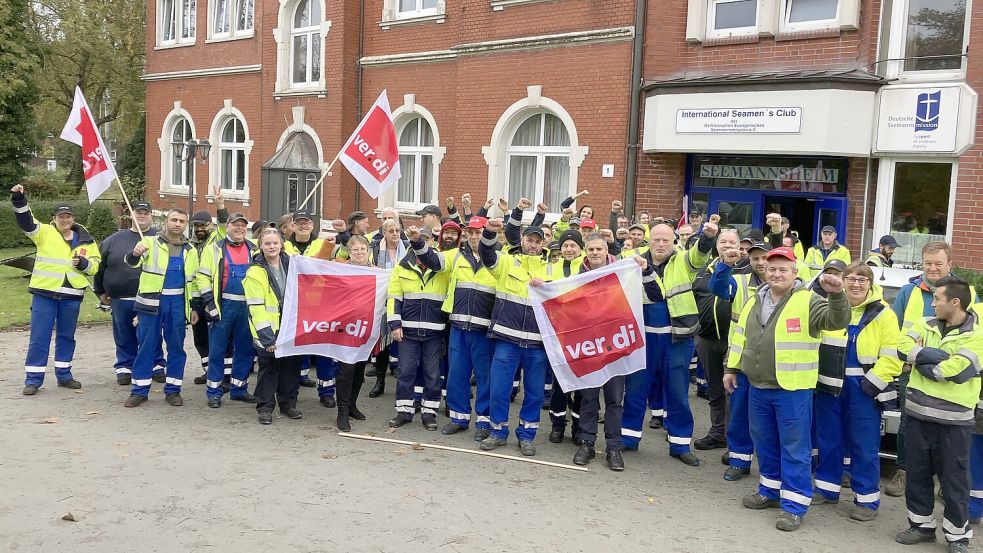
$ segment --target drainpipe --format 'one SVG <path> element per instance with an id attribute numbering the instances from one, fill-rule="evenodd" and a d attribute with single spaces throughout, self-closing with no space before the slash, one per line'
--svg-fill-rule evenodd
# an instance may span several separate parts
<path id="1" fill-rule="evenodd" d="M 626 180 L 624 207 L 626 215 L 632 217 L 635 211 L 635 204 L 638 151 L 640 147 L 639 141 L 640 109 L 640 98 L 642 79 L 643 52 L 645 28 L 646 0 L 636 0 L 633 51 L 630 94 L 629 125 L 627 140 Z"/>
<path id="2" fill-rule="evenodd" d="M 360 0 L 359 22 L 359 26 L 358 30 L 359 34 L 356 64 L 357 64 L 356 75 L 356 124 L 361 120 L 362 112 L 363 68 L 361 64 L 361 57 L 363 56 L 364 40 L 364 26 L 365 0 Z M 355 211 L 360 210 L 361 188 L 356 179 L 355 186 Z"/>

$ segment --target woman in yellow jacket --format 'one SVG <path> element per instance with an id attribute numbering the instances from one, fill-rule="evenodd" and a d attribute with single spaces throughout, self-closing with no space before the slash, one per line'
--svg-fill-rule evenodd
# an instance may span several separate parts
<path id="1" fill-rule="evenodd" d="M 248 311 L 248 317 L 259 366 L 259 375 L 255 390 L 259 424 L 272 425 L 274 408 L 279 405 L 281 414 L 291 419 L 302 419 L 302 412 L 296 408 L 299 385 L 301 356 L 275 357 L 274 352 L 281 316 L 290 258 L 283 250 L 283 237 L 276 228 L 264 229 L 258 238 L 260 251 L 252 265 L 247 269 L 243 284 Z"/>
<path id="2" fill-rule="evenodd" d="M 900 332 L 896 314 L 884 301 L 880 287 L 873 284 L 874 276 L 869 266 L 859 261 L 846 267 L 843 278 L 852 313 L 851 324 L 846 328 L 845 373 L 840 394 L 817 393 L 815 397 L 816 447 L 819 452 L 819 463 L 816 468 L 815 479 L 816 492 L 811 505 L 839 502 L 844 458 L 850 458 L 850 480 L 855 496 L 850 515 L 853 520 L 866 521 L 873 519 L 879 506 L 879 487 L 880 469 L 879 460 L 881 405 L 897 400 L 897 392 L 889 388 L 890 383 L 902 372 L 902 364 L 897 355 Z"/>

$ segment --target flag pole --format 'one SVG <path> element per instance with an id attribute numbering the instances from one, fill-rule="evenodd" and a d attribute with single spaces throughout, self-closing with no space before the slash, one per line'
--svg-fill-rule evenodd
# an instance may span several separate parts
<path id="1" fill-rule="evenodd" d="M 144 236 L 142 231 L 139 226 L 136 222 L 135 218 L 135 214 L 133 210 L 124 188 L 117 174 L 115 179 L 120 189 L 126 206 L 131 216 L 131 220 L 137 231 L 139 235 L 141 240 L 143 240 Z"/>
<path id="2" fill-rule="evenodd" d="M 321 185 L 324 179 L 330 172 L 335 163 L 338 161 L 343 150 L 343 147 L 323 172 L 321 176 L 302 203 L 298 206 L 298 210 L 302 210 L 307 204 L 310 199 Z"/>

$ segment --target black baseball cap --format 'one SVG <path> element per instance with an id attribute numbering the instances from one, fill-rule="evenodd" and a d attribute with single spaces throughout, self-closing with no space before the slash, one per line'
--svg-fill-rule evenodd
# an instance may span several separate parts
<path id="1" fill-rule="evenodd" d="M 199 210 L 193 214 L 192 219 L 191 218 L 193 224 L 208 224 L 212 223 L 211 214 L 207 211 L 203 210 Z"/>
<path id="2" fill-rule="evenodd" d="M 430 204 L 415 212 L 417 216 L 423 216 L 427 214 L 431 214 L 439 217 L 441 214 L 440 208 L 435 205 Z"/>
<path id="3" fill-rule="evenodd" d="M 746 232 L 745 236 L 741 241 L 750 241 L 752 244 L 764 242 L 764 232 L 760 229 L 755 228 L 751 228 Z"/>
<path id="4" fill-rule="evenodd" d="M 891 235 L 886 235 L 881 237 L 879 241 L 879 246 L 899 247 L 899 245 L 895 238 Z"/>
<path id="5" fill-rule="evenodd" d="M 62 214 L 70 214 L 74 216 L 74 211 L 71 205 L 67 204 L 61 204 L 55 207 L 54 214 L 56 216 Z"/>
<path id="6" fill-rule="evenodd" d="M 140 200 L 134 203 L 133 203 L 132 207 L 134 211 L 141 210 L 152 211 L 151 205 L 148 201 L 144 200 Z"/>
<path id="7" fill-rule="evenodd" d="M 362 211 L 354 211 L 349 214 L 347 219 L 348 225 L 351 226 L 355 222 L 359 220 L 366 219 L 368 218 L 366 213 Z"/>
<path id="8" fill-rule="evenodd" d="M 833 259 L 826 262 L 823 268 L 822 272 L 824 273 L 830 269 L 834 269 L 843 272 L 846 270 L 847 266 L 845 262 L 841 260 L 837 259 Z"/>
<path id="9" fill-rule="evenodd" d="M 228 220 L 228 224 L 230 224 L 240 220 L 248 223 L 248 220 L 244 214 L 240 212 L 236 212 L 231 214 Z"/>
<path id="10" fill-rule="evenodd" d="M 761 250 L 767 252 L 771 250 L 771 246 L 763 242 L 757 242 L 748 247 L 748 252 L 755 250 Z"/>
<path id="11" fill-rule="evenodd" d="M 312 214 L 305 210 L 296 210 L 292 215 L 293 220 L 296 221 L 303 219 L 309 220 L 313 222 L 315 220 Z"/>
<path id="12" fill-rule="evenodd" d="M 540 227 L 529 226 L 524 229 L 522 235 L 527 236 L 533 234 L 537 234 L 540 238 L 545 239 L 545 234 L 542 228 Z"/>
<path id="13" fill-rule="evenodd" d="M 826 225 L 822 227 L 821 232 L 828 232 L 837 233 L 836 228 L 830 225 Z"/>
<path id="14" fill-rule="evenodd" d="M 263 220 L 259 220 L 252 224 L 251 231 L 255 232 L 261 228 L 266 227 L 271 227 L 271 228 L 275 226 L 275 224 L 271 222 Z"/>

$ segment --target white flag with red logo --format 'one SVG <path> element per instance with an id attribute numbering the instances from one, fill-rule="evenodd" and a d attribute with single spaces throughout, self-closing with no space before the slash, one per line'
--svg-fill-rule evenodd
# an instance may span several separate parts
<path id="1" fill-rule="evenodd" d="M 372 266 L 365 267 L 296 255 L 291 257 L 284 297 L 284 302 L 275 352 L 276 357 L 299 355 L 315 355 L 333 358 L 343 363 L 354 363 L 368 360 L 382 332 L 389 332 L 383 328 L 390 271 Z"/>
<path id="2" fill-rule="evenodd" d="M 110 187 L 117 176 L 113 163 L 109 156 L 90 109 L 80 88 L 76 86 L 73 106 L 62 132 L 60 138 L 75 144 L 81 147 L 83 170 L 88 199 L 91 204 Z"/>
<path id="3" fill-rule="evenodd" d="M 529 295 L 546 352 L 561 389 L 567 391 L 599 387 L 615 376 L 631 374 L 646 367 L 644 320 L 642 312 L 642 299 L 643 289 L 641 271 L 634 260 L 623 260 L 604 267 L 529 289 Z"/>
<path id="4" fill-rule="evenodd" d="M 384 90 L 366 114 L 342 149 L 340 155 L 340 160 L 371 197 L 375 199 L 400 179 L 400 170 L 397 138 L 386 91 Z"/>
<path id="5" fill-rule="evenodd" d="M 677 225 L 677 230 L 683 226 L 689 224 L 688 209 L 687 210 L 688 202 L 688 196 L 684 194 L 682 201 L 682 211 L 681 216 Z"/>

